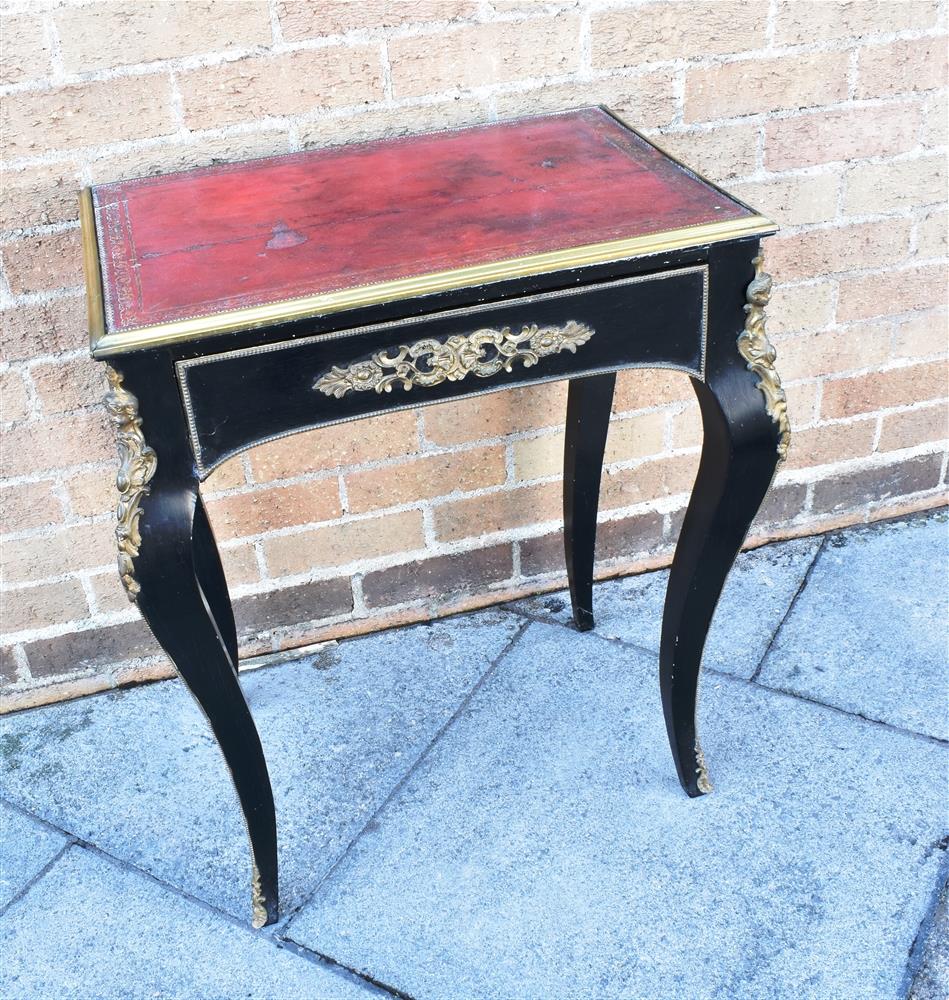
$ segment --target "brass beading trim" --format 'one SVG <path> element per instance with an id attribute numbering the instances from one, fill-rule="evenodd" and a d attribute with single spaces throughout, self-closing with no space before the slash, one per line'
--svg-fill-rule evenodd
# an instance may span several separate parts
<path id="1" fill-rule="evenodd" d="M 442 319 L 475 315 L 507 305 L 528 304 L 538 301 L 568 297 L 604 289 L 667 279 L 696 272 L 702 274 L 701 351 L 700 367 L 696 369 L 672 363 L 638 363 L 604 366 L 585 372 L 584 376 L 638 368 L 657 368 L 680 371 L 705 382 L 708 320 L 709 270 L 706 263 L 573 288 L 541 293 L 510 300 L 503 303 L 493 302 L 332 332 L 314 336 L 238 349 L 176 361 L 176 368 L 198 475 L 202 481 L 223 462 L 251 448 L 313 429 L 364 419 L 377 414 L 372 412 L 305 425 L 252 441 L 225 454 L 208 466 L 202 462 L 200 443 L 186 371 L 192 367 L 237 357 L 244 357 L 290 349 L 320 341 L 343 339 L 384 329 L 410 327 L 438 318 Z M 433 405 L 443 400 L 417 399 L 400 405 L 387 406 L 384 412 L 389 413 L 421 406 Z M 507 383 L 464 394 L 463 399 L 508 389 Z M 567 376 L 559 375 L 530 379 L 530 385 L 559 381 Z"/>

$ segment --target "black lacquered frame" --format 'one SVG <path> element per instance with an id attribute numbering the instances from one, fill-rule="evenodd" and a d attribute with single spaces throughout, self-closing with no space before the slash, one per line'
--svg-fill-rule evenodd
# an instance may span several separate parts
<path id="1" fill-rule="evenodd" d="M 664 612 L 659 670 L 662 701 L 675 765 L 684 790 L 693 797 L 711 788 L 696 731 L 696 702 L 702 649 L 723 584 L 787 445 L 786 411 L 762 325 L 769 280 L 757 268 L 757 237 L 692 247 L 647 257 L 498 282 L 110 357 L 113 388 L 109 406 L 120 432 L 124 479 L 120 475 L 120 562 L 126 587 L 207 716 L 232 774 L 251 841 L 256 924 L 271 923 L 278 914 L 276 817 L 268 772 L 258 735 L 238 681 L 237 635 L 224 573 L 198 487 L 215 464 L 258 442 L 312 427 L 542 381 L 569 379 L 564 479 L 565 557 L 575 621 L 581 631 L 593 627 L 592 588 L 599 485 L 616 371 L 631 367 L 669 367 L 689 372 L 700 406 L 705 434 L 700 467 L 673 561 Z M 529 327 L 564 329 L 572 322 L 594 332 L 582 343 L 524 365 L 520 357 L 489 376 L 470 371 L 464 377 L 384 392 L 351 390 L 338 397 L 317 388 L 321 377 L 427 339 L 443 343 L 487 329 L 517 333 Z"/>

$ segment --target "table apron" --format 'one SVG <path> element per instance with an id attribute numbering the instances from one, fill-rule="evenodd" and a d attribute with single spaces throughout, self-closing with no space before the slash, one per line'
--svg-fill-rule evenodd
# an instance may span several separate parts
<path id="1" fill-rule="evenodd" d="M 707 328 L 708 266 L 698 265 L 355 328 L 181 360 L 176 367 L 199 477 L 205 478 L 217 465 L 248 447 L 301 431 L 390 411 L 531 384 L 632 367 L 674 368 L 704 380 Z"/>

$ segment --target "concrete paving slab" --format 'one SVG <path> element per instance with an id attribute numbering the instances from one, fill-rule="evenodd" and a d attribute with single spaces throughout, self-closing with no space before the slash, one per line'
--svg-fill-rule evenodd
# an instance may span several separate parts
<path id="1" fill-rule="evenodd" d="M 949 887 L 943 887 L 934 916 L 922 943 L 919 967 L 914 977 L 908 996 L 908 1000 L 945 1000 L 949 995 Z"/>
<path id="2" fill-rule="evenodd" d="M 34 878 L 62 849 L 69 840 L 64 835 L 52 830 L 16 809 L 0 802 L 0 909 L 4 906 Z"/>
<path id="3" fill-rule="evenodd" d="M 116 866 L 89 850 L 73 847 L 0 918 L 0 996 L 21 1000 L 119 998 L 210 1000 L 225 997 L 319 1000 L 367 1000 L 388 995 L 349 974 L 277 947 L 268 937 L 243 929 L 222 916 L 168 890 L 147 877 Z"/>
<path id="4" fill-rule="evenodd" d="M 524 622 L 498 610 L 345 641 L 312 658 L 246 674 L 242 680 L 264 744 L 277 804 L 283 913 L 300 903 L 406 772 Z M 226 769 L 204 719 L 182 684 L 175 680 L 8 716 L 0 736 L 3 769 L 0 779 L 6 798 L 104 850 L 244 919 L 250 920 L 250 863 L 244 828 Z"/>
<path id="5" fill-rule="evenodd" d="M 807 584 L 771 647 L 759 678 L 761 683 L 798 694 L 871 718 L 943 739 L 949 739 L 949 578 L 949 515 L 944 511 L 932 515 L 853 529 L 831 536 L 813 569 Z"/>
<path id="6" fill-rule="evenodd" d="M 728 579 L 708 636 L 703 666 L 748 679 L 753 675 L 804 578 L 820 546 L 820 538 L 803 538 L 767 545 L 740 555 Z M 668 570 L 598 582 L 594 587 L 595 632 L 607 638 L 617 638 L 658 653 Z M 544 620 L 568 623 L 572 621 L 569 594 L 564 591 L 519 601 L 509 606 Z"/>
<path id="7" fill-rule="evenodd" d="M 536 624 L 529 629 L 286 931 L 292 939 L 379 978 L 417 998 L 598 998 L 846 998 L 897 996 L 913 939 L 929 901 L 942 853 L 946 746 L 727 677 L 706 678 L 702 706 L 706 749 L 717 791 L 701 800 L 688 800 L 677 786 L 666 743 L 652 657 L 556 626 Z"/>

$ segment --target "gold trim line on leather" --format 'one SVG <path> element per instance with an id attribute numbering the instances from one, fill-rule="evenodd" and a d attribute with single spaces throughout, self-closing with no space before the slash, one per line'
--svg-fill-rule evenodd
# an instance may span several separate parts
<path id="1" fill-rule="evenodd" d="M 498 281 L 645 256 L 727 240 L 773 233 L 778 228 L 764 216 L 756 215 L 731 220 L 697 225 L 658 233 L 575 247 L 334 291 L 247 308 L 92 336 L 91 354 L 99 359 L 134 351 L 185 342 L 209 335 L 271 326 L 285 322 Z M 97 293 L 98 315 L 103 315 L 97 252 L 94 267 L 86 269 L 91 318 L 92 300 Z M 83 245 L 95 252 L 94 217 L 83 215 Z"/>

